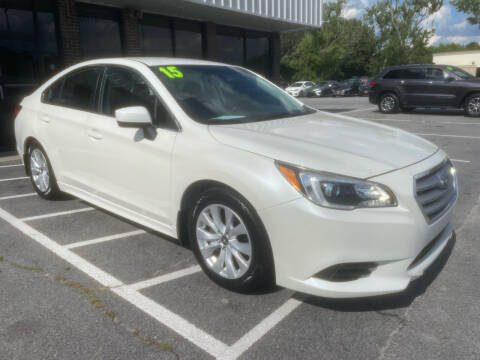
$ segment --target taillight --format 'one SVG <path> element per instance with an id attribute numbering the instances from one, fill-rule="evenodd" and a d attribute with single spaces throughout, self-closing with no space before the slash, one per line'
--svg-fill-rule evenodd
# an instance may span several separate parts
<path id="1" fill-rule="evenodd" d="M 371 88 L 372 87 L 376 85 L 377 84 L 376 81 L 372 80 L 370 83 Z"/>
<path id="2" fill-rule="evenodd" d="M 20 112 L 22 108 L 23 107 L 19 104 L 15 106 L 14 113 L 14 118 L 17 117 L 17 116 Z"/>

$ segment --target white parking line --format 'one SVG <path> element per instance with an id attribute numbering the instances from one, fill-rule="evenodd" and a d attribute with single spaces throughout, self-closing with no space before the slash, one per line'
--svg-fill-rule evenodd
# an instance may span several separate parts
<path id="1" fill-rule="evenodd" d="M 219 359 L 226 360 L 236 359 L 240 356 L 280 322 L 284 319 L 302 303 L 302 301 L 292 298 L 291 298 L 280 307 L 268 316 L 242 337 L 223 354 Z"/>
<path id="2" fill-rule="evenodd" d="M 59 212 L 35 216 L 22 218 L 19 220 L 24 221 L 29 221 L 47 218 L 59 216 L 68 215 L 83 212 L 95 210 L 95 209 L 90 207 L 88 208 L 83 208 L 74 210 Z"/>
<path id="3" fill-rule="evenodd" d="M 453 159 L 449 159 L 453 162 L 467 163 L 471 163 L 472 162 L 467 160 Z"/>
<path id="4" fill-rule="evenodd" d="M 36 193 L 29 193 L 25 194 L 15 195 L 0 197 L 0 201 L 2 200 L 6 200 L 20 198 L 33 196 L 38 194 Z"/>
<path id="5" fill-rule="evenodd" d="M 0 179 L 0 182 L 14 181 L 18 180 L 22 180 L 29 179 L 29 177 L 16 177 L 16 178 Z"/>
<path id="6" fill-rule="evenodd" d="M 476 136 L 458 135 L 445 134 L 425 133 L 414 133 L 417 135 L 421 136 L 425 136 L 444 137 L 461 138 L 474 139 L 480 139 L 480 136 Z"/>
<path id="7" fill-rule="evenodd" d="M 428 119 L 406 119 L 384 118 L 371 118 L 369 119 L 363 119 L 361 120 L 374 121 L 382 121 L 403 122 L 412 122 L 412 121 L 425 123 L 429 123 L 434 125 L 437 124 L 458 125 L 467 125 L 480 126 L 480 122 L 472 123 L 474 122 L 439 122 L 434 120 Z"/>
<path id="8" fill-rule="evenodd" d="M 218 357 L 227 351 L 228 346 L 176 314 L 138 292 L 126 286 L 119 280 L 82 258 L 70 250 L 60 245 L 24 222 L 0 208 L 0 217 L 32 239 L 39 243 L 95 280 L 103 286 L 111 288 L 111 291 L 157 320 L 214 357 Z"/>
<path id="9" fill-rule="evenodd" d="M 351 110 L 343 112 L 341 112 L 342 114 L 349 113 L 357 112 L 368 111 L 375 109 L 377 109 L 377 107 L 368 107 L 370 108 L 366 108 Z"/>
<path id="10" fill-rule="evenodd" d="M 123 233 L 99 238 L 90 240 L 82 241 L 70 244 L 64 246 L 65 248 L 70 249 L 86 246 L 96 244 L 113 240 L 125 238 L 134 236 L 146 233 L 146 231 L 142 230 L 138 230 L 134 231 L 128 232 Z"/>
<path id="11" fill-rule="evenodd" d="M 20 167 L 24 165 L 22 164 L 15 164 L 11 165 L 0 165 L 0 168 L 5 168 L 16 167 Z"/>
<path id="12" fill-rule="evenodd" d="M 177 271 L 163 275 L 150 279 L 132 284 L 128 285 L 128 287 L 134 290 L 139 290 L 150 287 L 166 282 L 197 273 L 201 271 L 201 267 L 197 265 L 188 268 Z"/>

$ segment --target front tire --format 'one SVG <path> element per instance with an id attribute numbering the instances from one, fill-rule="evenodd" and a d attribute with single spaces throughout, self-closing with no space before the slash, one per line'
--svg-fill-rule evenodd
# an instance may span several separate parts
<path id="1" fill-rule="evenodd" d="M 215 282 L 221 286 L 237 292 L 248 292 L 271 287 L 274 282 L 273 258 L 266 232 L 257 214 L 244 198 L 229 190 L 221 188 L 216 188 L 204 192 L 197 201 L 190 216 L 189 227 L 189 236 L 192 249 L 204 272 Z"/>
<path id="2" fill-rule="evenodd" d="M 466 100 L 465 103 L 465 112 L 468 116 L 475 117 L 480 117 L 480 93 L 470 95 Z"/>
<path id="3" fill-rule="evenodd" d="M 379 108 L 380 112 L 390 114 L 398 112 L 400 106 L 398 97 L 393 93 L 386 93 L 381 96 L 379 103 Z"/>
<path id="4" fill-rule="evenodd" d="M 42 198 L 51 200 L 60 198 L 61 194 L 60 190 L 59 190 L 55 176 L 49 160 L 43 148 L 36 142 L 29 146 L 27 156 L 29 174 L 32 185 L 34 189 Z"/>

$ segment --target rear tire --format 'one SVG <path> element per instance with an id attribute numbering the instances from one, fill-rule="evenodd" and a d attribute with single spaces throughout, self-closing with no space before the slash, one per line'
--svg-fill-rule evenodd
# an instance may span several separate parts
<path id="1" fill-rule="evenodd" d="M 466 99 L 465 104 L 465 112 L 468 116 L 475 117 L 480 117 L 480 93 L 476 93 L 471 95 Z"/>
<path id="2" fill-rule="evenodd" d="M 50 162 L 43 147 L 39 143 L 35 142 L 28 147 L 27 153 L 28 169 L 32 185 L 34 189 L 40 197 L 49 200 L 59 199 L 62 194 L 58 187 L 55 175 Z"/>
<path id="3" fill-rule="evenodd" d="M 381 96 L 380 99 L 378 107 L 379 107 L 380 112 L 389 114 L 398 112 L 399 108 L 400 110 L 400 105 L 398 97 L 393 93 L 386 93 Z"/>
<path id="4" fill-rule="evenodd" d="M 230 190 L 221 188 L 214 188 L 203 193 L 198 199 L 189 216 L 189 236 L 191 247 L 199 263 L 204 271 L 213 281 L 221 286 L 231 290 L 244 293 L 262 289 L 269 289 L 274 283 L 274 264 L 270 246 L 266 232 L 257 214 L 244 198 Z"/>

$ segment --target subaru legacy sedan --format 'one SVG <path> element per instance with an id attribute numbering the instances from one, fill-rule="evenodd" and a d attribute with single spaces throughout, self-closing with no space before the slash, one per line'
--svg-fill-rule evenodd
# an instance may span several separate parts
<path id="1" fill-rule="evenodd" d="M 303 104 L 260 76 L 244 68 L 211 62 L 170 58 L 125 58 L 88 61 L 75 65 L 58 74 L 21 102 L 15 122 L 17 147 L 36 192 L 45 199 L 53 199 L 62 193 L 68 193 L 115 214 L 179 240 L 191 248 L 204 271 L 215 282 L 234 291 L 247 292 L 275 284 L 306 293 L 327 297 L 358 297 L 399 292 L 428 268 L 455 235 L 450 219 L 457 196 L 456 172 L 445 152 L 426 140 L 398 129 L 344 116 L 320 112 Z"/>

